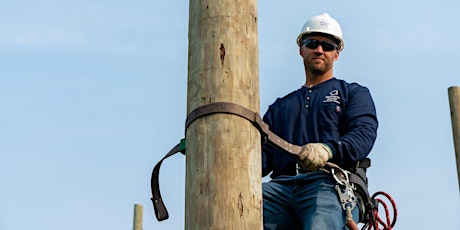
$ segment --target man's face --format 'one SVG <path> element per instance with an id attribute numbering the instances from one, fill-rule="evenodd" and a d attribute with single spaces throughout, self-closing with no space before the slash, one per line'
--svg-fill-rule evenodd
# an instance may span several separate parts
<path id="1" fill-rule="evenodd" d="M 300 54 L 303 58 L 304 64 L 307 71 L 316 75 L 322 75 L 327 72 L 332 70 L 334 61 L 338 59 L 340 53 L 335 49 L 326 51 L 328 47 L 323 47 L 323 45 L 319 45 L 315 48 L 310 48 L 306 47 L 305 43 L 303 43 L 300 48 Z M 318 42 L 324 42 L 322 41 L 329 42 L 335 44 L 333 40 L 329 38 L 321 36 L 310 36 L 302 41 L 311 40 L 317 40 L 312 42 L 314 44 Z"/>

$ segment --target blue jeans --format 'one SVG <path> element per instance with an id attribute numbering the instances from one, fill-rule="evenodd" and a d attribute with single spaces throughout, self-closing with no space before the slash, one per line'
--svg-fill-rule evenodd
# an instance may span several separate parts
<path id="1" fill-rule="evenodd" d="M 349 229 L 345 226 L 346 222 L 346 215 L 340 203 L 337 192 L 335 189 L 336 182 L 331 175 L 321 171 L 304 174 L 300 174 L 296 176 L 280 176 L 270 181 L 263 184 L 263 210 L 264 230 L 338 230 Z M 357 224 L 359 217 L 358 205 L 352 211 L 353 218 Z"/>

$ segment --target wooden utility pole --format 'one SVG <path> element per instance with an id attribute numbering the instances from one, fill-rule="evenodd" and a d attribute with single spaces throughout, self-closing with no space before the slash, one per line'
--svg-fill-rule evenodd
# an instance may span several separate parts
<path id="1" fill-rule="evenodd" d="M 450 105 L 451 116 L 453 135 L 454 142 L 454 146 L 456 158 L 458 177 L 459 187 L 460 185 L 460 87 L 455 87 L 453 86 L 448 88 L 449 101 Z"/>
<path id="2" fill-rule="evenodd" d="M 262 229 L 261 166 L 260 132 L 248 121 L 235 115 L 223 114 L 214 114 L 200 118 L 192 123 L 186 131 L 187 148 L 186 155 L 185 229 L 243 229 L 253 230 Z M 232 1 L 214 0 L 190 0 L 188 82 L 187 114 L 200 106 L 215 102 L 228 102 L 241 105 L 259 113 L 258 47 L 257 26 L 257 0 L 236 0 Z"/>
<path id="3" fill-rule="evenodd" d="M 135 204 L 134 209 L 134 215 L 133 226 L 133 230 L 142 230 L 142 223 L 143 209 L 142 205 L 139 204 Z"/>

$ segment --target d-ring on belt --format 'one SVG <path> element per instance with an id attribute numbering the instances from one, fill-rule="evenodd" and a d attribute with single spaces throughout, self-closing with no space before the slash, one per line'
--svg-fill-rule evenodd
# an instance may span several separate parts
<path id="1" fill-rule="evenodd" d="M 243 106 L 226 102 L 216 102 L 201 106 L 192 111 L 187 117 L 185 125 L 185 131 L 196 119 L 209 115 L 219 113 L 231 114 L 239 116 L 249 121 L 258 129 L 261 134 L 263 143 L 267 142 L 286 151 L 291 154 L 298 156 L 302 150 L 301 146 L 294 145 L 281 138 L 269 130 L 269 125 L 264 122 L 259 114 Z M 151 180 L 152 200 L 158 222 L 169 218 L 168 212 L 162 200 L 162 199 L 159 187 L 159 171 L 163 160 L 179 152 L 185 154 L 185 139 L 182 139 L 181 142 L 171 149 L 155 166 L 152 173 Z"/>

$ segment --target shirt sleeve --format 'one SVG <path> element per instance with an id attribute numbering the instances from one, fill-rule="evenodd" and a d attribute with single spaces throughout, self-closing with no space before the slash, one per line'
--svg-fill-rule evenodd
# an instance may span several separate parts
<path id="1" fill-rule="evenodd" d="M 268 175 L 273 169 L 273 163 L 272 165 L 273 158 L 272 154 L 273 154 L 272 147 L 267 143 L 262 143 L 262 177 L 264 177 Z M 270 108 L 266 113 L 263 118 L 264 122 L 270 126 L 271 126 L 270 112 Z"/>
<path id="2" fill-rule="evenodd" d="M 358 161 L 362 160 L 368 156 L 375 142 L 377 135 L 378 122 L 374 103 L 368 88 L 359 85 L 357 88 L 350 90 L 348 101 L 346 106 L 342 124 L 340 128 L 342 133 L 338 139 L 330 140 L 326 143 L 332 150 L 334 155 L 332 161 L 333 162 L 343 166 L 353 166 Z"/>

